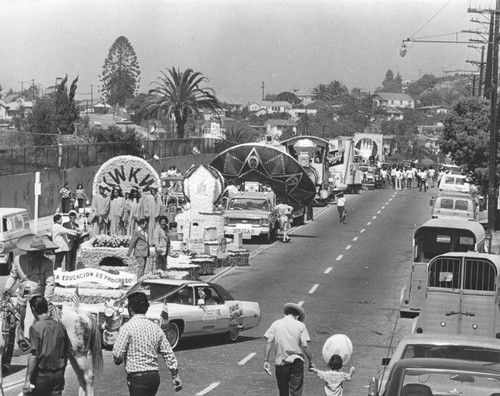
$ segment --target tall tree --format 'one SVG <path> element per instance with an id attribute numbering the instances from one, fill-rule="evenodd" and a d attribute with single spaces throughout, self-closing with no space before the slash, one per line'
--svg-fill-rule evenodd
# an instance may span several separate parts
<path id="1" fill-rule="evenodd" d="M 379 91 L 397 93 L 401 93 L 402 91 L 402 80 L 401 76 L 398 71 L 395 77 L 394 74 L 392 70 L 388 69 L 386 72 L 385 79 L 382 84 L 382 88 L 375 91 Z"/>
<path id="2" fill-rule="evenodd" d="M 315 101 L 319 101 L 325 103 L 329 103 L 333 100 L 332 99 L 331 93 L 326 84 L 320 84 L 312 89 L 312 99 Z"/>
<path id="3" fill-rule="evenodd" d="M 338 104 L 343 102 L 345 97 L 349 96 L 349 92 L 347 87 L 339 81 L 335 80 L 336 81 L 332 81 L 327 85 L 327 89 L 330 95 L 332 101 Z"/>
<path id="4" fill-rule="evenodd" d="M 136 95 L 140 80 L 140 70 L 135 50 L 126 37 L 120 36 L 115 41 L 111 47 L 105 60 L 101 77 L 102 88 L 101 92 L 107 103 L 113 106 L 125 106 L 127 100 L 132 98 Z"/>
<path id="5" fill-rule="evenodd" d="M 161 72 L 162 74 L 155 83 L 156 87 L 150 90 L 144 108 L 147 114 L 156 117 L 165 121 L 169 119 L 173 116 L 177 127 L 177 134 L 178 138 L 184 138 L 185 126 L 189 115 L 199 115 L 203 109 L 208 109 L 218 113 L 222 108 L 220 103 L 216 97 L 213 89 L 208 87 L 202 89 L 201 85 L 209 81 L 199 72 L 195 72 L 190 68 L 183 71 L 174 68 L 166 70 L 169 73 Z"/>
<path id="6" fill-rule="evenodd" d="M 314 116 L 310 113 L 305 112 L 301 115 L 299 119 L 299 127 L 303 135 L 309 135 L 311 131 L 312 127 L 314 123 Z"/>

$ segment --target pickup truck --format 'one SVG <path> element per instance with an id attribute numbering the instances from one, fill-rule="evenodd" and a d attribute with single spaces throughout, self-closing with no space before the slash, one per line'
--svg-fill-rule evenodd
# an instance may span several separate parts
<path id="1" fill-rule="evenodd" d="M 275 194 L 271 192 L 236 192 L 228 197 L 224 206 L 225 234 L 228 235 L 242 234 L 243 239 L 249 240 L 254 237 L 258 237 L 270 241 L 276 238 L 279 227 L 279 223 L 274 208 L 276 201 Z"/>

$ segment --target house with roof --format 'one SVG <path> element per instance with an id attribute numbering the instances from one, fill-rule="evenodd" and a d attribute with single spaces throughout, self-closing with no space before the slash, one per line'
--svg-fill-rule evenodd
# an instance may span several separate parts
<path id="1" fill-rule="evenodd" d="M 416 110 L 425 114 L 429 116 L 440 114 L 446 114 L 449 112 L 450 108 L 449 106 L 441 105 L 433 105 L 429 106 L 424 106 L 416 108 Z"/>
<path id="2" fill-rule="evenodd" d="M 309 114 L 315 116 L 317 112 L 317 109 L 308 109 L 300 108 L 302 109 L 296 108 L 294 108 L 288 111 L 288 112 L 291 116 L 292 117 L 297 119 L 301 117 L 304 114 Z"/>
<path id="3" fill-rule="evenodd" d="M 406 94 L 400 93 L 382 92 L 378 92 L 373 95 L 373 99 L 374 103 L 377 107 L 391 107 L 399 109 L 404 108 L 415 108 L 415 103 L 414 99 L 410 96 Z"/>
<path id="4" fill-rule="evenodd" d="M 266 129 L 266 135 L 275 136 L 280 137 L 284 132 L 288 132 L 293 135 L 297 135 L 297 125 L 298 127 L 297 121 L 291 119 L 289 120 L 274 119 L 270 119 L 263 125 Z"/>
<path id="5" fill-rule="evenodd" d="M 0 101 L 0 120 L 6 120 L 7 118 L 7 113 L 8 107 L 6 103 L 1 100 Z"/>
<path id="6" fill-rule="evenodd" d="M 284 101 L 262 101 L 260 102 L 251 102 L 248 107 L 250 112 L 260 112 L 265 111 L 265 114 L 282 113 L 287 112 L 292 109 L 292 105 L 288 102 Z"/>
<path id="7" fill-rule="evenodd" d="M 224 104 L 226 109 L 232 112 L 241 112 L 243 109 L 243 104 L 240 102 L 226 96 L 227 95 L 221 94 L 217 94 L 217 98 L 220 102 Z"/>
<path id="8" fill-rule="evenodd" d="M 295 91 L 294 93 L 297 98 L 301 100 L 302 105 L 307 105 L 313 102 L 313 96 L 312 91 L 304 90 L 297 90 L 299 91 Z"/>

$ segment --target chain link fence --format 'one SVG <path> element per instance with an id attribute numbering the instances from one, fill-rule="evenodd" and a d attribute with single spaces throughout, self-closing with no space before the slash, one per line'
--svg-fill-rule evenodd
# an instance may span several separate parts
<path id="1" fill-rule="evenodd" d="M 141 148 L 127 143 L 112 143 L 42 146 L 29 146 L 5 149 L 0 149 L 0 176 L 27 173 L 46 170 L 54 170 L 86 167 L 100 165 L 113 157 L 121 155 L 136 155 L 148 160 L 156 156 L 163 158 L 192 155 L 198 152 L 202 154 L 219 153 L 234 145 L 235 143 L 219 139 L 190 138 L 186 139 L 160 140 L 149 140 L 141 141 Z"/>

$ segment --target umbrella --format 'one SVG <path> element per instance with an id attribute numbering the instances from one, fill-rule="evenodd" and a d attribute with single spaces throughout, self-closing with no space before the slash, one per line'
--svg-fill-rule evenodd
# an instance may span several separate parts
<path id="1" fill-rule="evenodd" d="M 285 152 L 270 146 L 251 143 L 247 144 L 241 144 L 230 148 L 221 153 L 209 164 L 218 170 L 230 184 L 237 184 L 247 181 L 257 181 L 269 185 L 279 198 L 284 198 L 296 203 L 306 205 L 314 199 L 316 192 L 315 185 L 306 172 L 294 158 Z"/>

